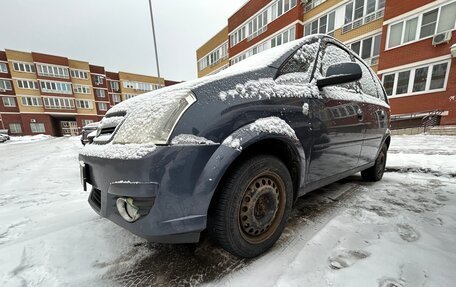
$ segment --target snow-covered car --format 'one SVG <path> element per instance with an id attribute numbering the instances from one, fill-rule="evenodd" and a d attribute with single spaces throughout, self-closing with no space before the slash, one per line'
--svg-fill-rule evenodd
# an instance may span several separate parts
<path id="1" fill-rule="evenodd" d="M 0 143 L 2 143 L 10 139 L 9 135 L 1 133 L 0 134 Z"/>
<path id="2" fill-rule="evenodd" d="M 84 126 L 82 129 L 81 136 L 81 143 L 84 145 L 92 143 L 93 139 L 96 135 L 97 127 L 98 129 L 99 122 L 94 122 Z"/>
<path id="3" fill-rule="evenodd" d="M 279 238 L 286 224 L 293 204 L 297 198 L 313 190 L 359 172 L 368 181 L 379 181 L 383 175 L 390 138 L 389 126 L 390 116 L 389 105 L 384 89 L 375 74 L 366 63 L 341 43 L 329 36 L 319 35 L 300 39 L 255 55 L 217 74 L 148 93 L 123 102 L 111 108 L 101 122 L 93 142 L 82 150 L 79 157 L 83 185 L 91 184 L 89 203 L 97 213 L 149 241 L 169 243 L 187 243 L 199 241 L 201 232 L 205 231 L 225 249 L 238 257 L 254 257 L 268 250 Z"/>

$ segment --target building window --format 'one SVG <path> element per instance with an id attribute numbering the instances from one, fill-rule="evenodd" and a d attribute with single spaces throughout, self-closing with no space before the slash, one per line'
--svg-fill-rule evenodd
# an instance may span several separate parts
<path id="1" fill-rule="evenodd" d="M 202 58 L 198 61 L 198 65 L 199 71 L 200 71 L 210 66 L 216 65 L 217 64 L 224 59 L 228 58 L 228 43 L 226 42 L 221 45 Z"/>
<path id="2" fill-rule="evenodd" d="M 105 96 L 105 90 L 101 89 L 94 89 L 95 93 L 96 96 L 102 98 L 106 97 Z"/>
<path id="3" fill-rule="evenodd" d="M 98 85 L 103 85 L 104 83 L 103 77 L 104 79 L 104 77 L 100 75 L 93 75 L 93 79 L 95 84 Z"/>
<path id="4" fill-rule="evenodd" d="M 110 86 L 112 91 L 118 91 L 120 90 L 119 86 L 119 82 L 117 81 L 110 81 Z"/>
<path id="5" fill-rule="evenodd" d="M 101 111 L 106 111 L 108 110 L 108 106 L 107 103 L 105 103 L 99 102 L 98 105 L 98 109 Z"/>
<path id="6" fill-rule="evenodd" d="M 448 78 L 449 68 L 449 61 L 436 63 L 396 72 L 383 75 L 383 84 L 388 95 L 389 96 L 416 94 L 430 92 L 445 90 Z"/>
<path id="7" fill-rule="evenodd" d="M 305 36 L 311 35 L 314 34 L 330 34 L 334 32 L 335 28 L 335 11 L 333 11 L 305 25 L 304 30 Z"/>
<path id="8" fill-rule="evenodd" d="M 38 90 L 38 83 L 36 81 L 26 80 L 16 80 L 18 87 L 24 89 L 29 89 Z"/>
<path id="9" fill-rule="evenodd" d="M 71 94 L 72 94 L 72 87 L 71 83 L 64 82 L 46 81 L 42 81 L 41 79 L 40 83 L 41 91 L 49 93 Z"/>
<path id="10" fill-rule="evenodd" d="M 92 101 L 88 100 L 76 100 L 76 104 L 77 108 L 86 109 L 92 109 Z"/>
<path id="11" fill-rule="evenodd" d="M 0 62 L 0 73 L 8 73 L 8 68 L 6 63 Z"/>
<path id="12" fill-rule="evenodd" d="M 95 121 L 88 119 L 83 119 L 82 121 L 82 125 L 85 126 L 93 123 Z"/>
<path id="13" fill-rule="evenodd" d="M 384 14 L 384 10 L 385 0 L 355 0 L 345 5 L 345 11 L 344 26 L 342 26 L 342 33 L 346 33 L 363 25 L 369 23 L 378 19 L 382 18 Z"/>
<path id="14" fill-rule="evenodd" d="M 88 74 L 90 74 L 86 71 L 82 70 L 71 69 L 70 72 L 72 78 L 87 79 L 88 79 Z"/>
<path id="15" fill-rule="evenodd" d="M 144 82 L 128 81 L 124 81 L 123 84 L 124 88 L 126 88 L 133 89 L 137 91 L 141 91 L 145 92 L 155 90 L 160 88 L 162 86 L 158 84 L 153 84 Z"/>
<path id="16" fill-rule="evenodd" d="M 455 28 L 456 16 L 456 2 L 443 6 L 405 20 L 393 24 L 389 26 L 388 37 L 388 48 L 391 48 L 433 36 L 439 33 L 452 30 Z"/>
<path id="17" fill-rule="evenodd" d="M 378 59 L 380 50 L 381 40 L 381 33 L 364 39 L 359 41 L 354 42 L 348 45 L 352 50 L 370 65 L 374 65 L 378 64 Z"/>
<path id="18" fill-rule="evenodd" d="M 35 68 L 33 64 L 31 63 L 17 62 L 13 62 L 13 68 L 15 71 L 22 72 L 35 73 Z"/>
<path id="19" fill-rule="evenodd" d="M 42 106 L 41 98 L 39 97 L 21 97 L 21 101 L 22 105 L 27 106 L 35 106 L 39 107 Z"/>
<path id="20" fill-rule="evenodd" d="M 6 107 L 16 107 L 16 103 L 14 97 L 2 97 L 3 105 Z"/>
<path id="21" fill-rule="evenodd" d="M 3 92 L 9 90 L 7 91 L 11 91 L 12 89 L 11 81 L 8 80 L 4 80 L 0 79 L 0 92 Z"/>
<path id="22" fill-rule="evenodd" d="M 66 67 L 50 65 L 42 64 L 37 64 L 37 69 L 39 77 L 40 76 L 50 77 L 65 78 L 69 78 L 69 69 Z"/>
<path id="23" fill-rule="evenodd" d="M 22 131 L 21 124 L 19 123 L 10 123 L 9 125 L 9 129 L 12 134 L 17 134 L 22 133 Z"/>
<path id="24" fill-rule="evenodd" d="M 115 105 L 116 104 L 121 102 L 121 98 L 119 94 L 112 94 L 112 99 Z"/>
<path id="25" fill-rule="evenodd" d="M 292 28 L 276 36 L 271 39 L 271 47 L 274 47 L 279 46 L 288 42 L 295 40 L 295 27 L 292 27 Z"/>
<path id="26" fill-rule="evenodd" d="M 44 133 L 45 131 L 45 127 L 44 123 L 30 123 L 30 125 L 32 133 Z"/>
<path id="27" fill-rule="evenodd" d="M 74 99 L 64 98 L 44 97 L 43 99 L 45 108 L 50 109 L 61 109 L 70 110 L 74 109 Z"/>
<path id="28" fill-rule="evenodd" d="M 124 94 L 126 100 L 130 99 L 136 96 L 135 94 Z"/>
<path id="29" fill-rule="evenodd" d="M 74 93 L 87 94 L 91 94 L 91 91 L 90 86 L 83 85 L 79 85 L 75 84 L 74 83 L 73 88 Z"/>
<path id="30" fill-rule="evenodd" d="M 277 18 L 281 16 L 293 8 L 297 5 L 297 0 L 279 0 L 275 1 L 265 9 L 256 14 L 253 19 L 246 24 L 236 30 L 230 34 L 230 47 L 232 47 L 243 41 L 247 36 L 250 41 L 253 38 L 266 31 L 268 23 L 273 21 Z"/>

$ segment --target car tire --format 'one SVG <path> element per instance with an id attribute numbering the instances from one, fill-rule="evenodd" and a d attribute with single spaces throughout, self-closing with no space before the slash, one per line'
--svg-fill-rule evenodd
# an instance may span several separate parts
<path id="1" fill-rule="evenodd" d="M 278 158 L 268 155 L 258 155 L 244 161 L 234 167 L 224 180 L 216 195 L 215 201 L 209 213 L 208 226 L 209 235 L 224 249 L 234 255 L 241 258 L 251 258 L 257 256 L 272 247 L 279 238 L 286 225 L 292 208 L 293 192 L 292 180 L 288 169 Z"/>
<path id="2" fill-rule="evenodd" d="M 383 145 L 383 146 L 379 153 L 375 162 L 374 166 L 371 167 L 361 172 L 362 178 L 366 181 L 374 182 L 379 181 L 381 180 L 385 171 L 387 156 L 387 150 L 388 150 L 386 145 Z"/>

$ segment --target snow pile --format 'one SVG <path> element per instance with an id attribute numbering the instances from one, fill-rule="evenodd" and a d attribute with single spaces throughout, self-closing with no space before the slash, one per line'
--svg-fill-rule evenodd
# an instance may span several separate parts
<path id="1" fill-rule="evenodd" d="M 256 132 L 260 133 L 279 134 L 285 135 L 296 140 L 298 140 L 294 130 L 283 120 L 277 117 L 269 117 L 267 118 L 262 118 L 257 120 L 253 123 L 249 125 L 249 129 Z"/>
<path id="2" fill-rule="evenodd" d="M 6 142 L 13 144 L 18 143 L 26 143 L 40 141 L 47 140 L 53 137 L 43 134 L 37 134 L 39 135 L 27 136 L 11 136 L 9 141 Z"/>
<path id="3" fill-rule="evenodd" d="M 209 145 L 216 144 L 216 143 L 203 137 L 199 137 L 194 135 L 188 134 L 181 134 L 179 135 L 174 137 L 171 142 L 171 145 Z"/>
<path id="4" fill-rule="evenodd" d="M 84 147 L 80 152 L 81 155 L 86 156 L 102 158 L 111 159 L 122 159 L 126 160 L 139 159 L 152 152 L 156 149 L 156 146 L 152 144 L 107 144 L 103 145 L 93 144 L 89 144 Z"/>

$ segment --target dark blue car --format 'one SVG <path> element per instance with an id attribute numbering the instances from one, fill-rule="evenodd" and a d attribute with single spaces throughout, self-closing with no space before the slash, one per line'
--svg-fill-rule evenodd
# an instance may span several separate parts
<path id="1" fill-rule="evenodd" d="M 363 179 L 377 182 L 383 175 L 390 138 L 389 127 L 390 113 L 386 93 L 374 72 L 356 55 L 335 39 L 321 35 L 300 39 L 251 57 L 217 74 L 142 95 L 118 104 L 109 111 L 99 126 L 93 142 L 82 150 L 79 156 L 83 185 L 91 184 L 89 203 L 96 212 L 135 234 L 154 242 L 175 243 L 197 242 L 204 229 L 226 250 L 239 257 L 254 257 L 270 248 L 281 235 L 295 200 L 306 193 L 361 171 Z"/>

